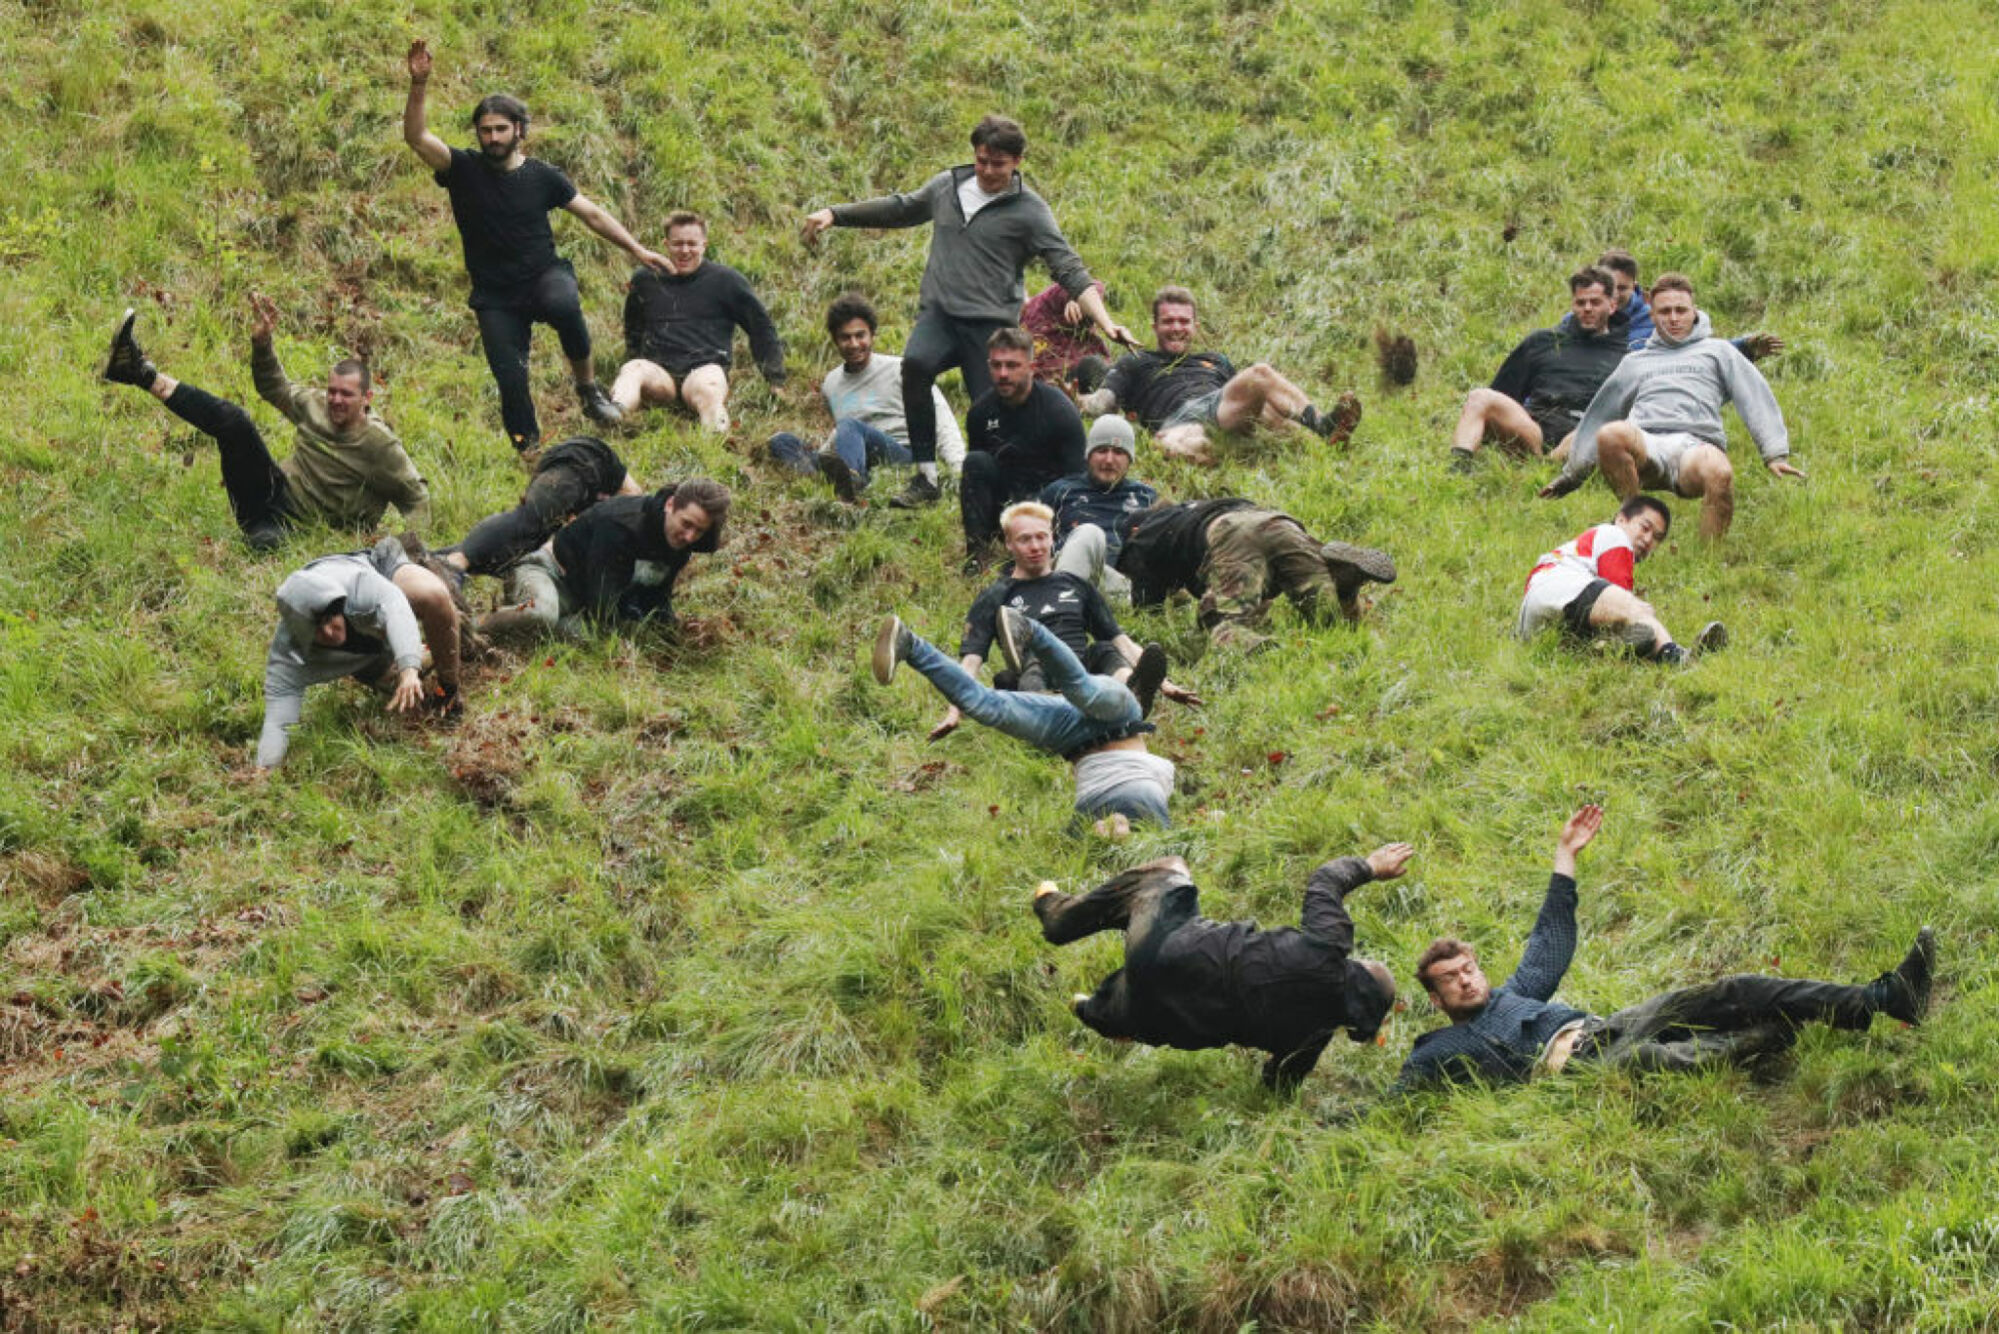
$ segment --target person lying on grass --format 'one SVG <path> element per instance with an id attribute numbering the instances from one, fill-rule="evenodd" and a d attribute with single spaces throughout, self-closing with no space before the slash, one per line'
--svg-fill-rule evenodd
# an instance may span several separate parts
<path id="1" fill-rule="evenodd" d="M 1261 1078 L 1271 1088 L 1288 1092 L 1304 1079 L 1341 1027 L 1354 1042 L 1371 1043 L 1394 1002 L 1396 988 L 1386 965 L 1352 957 L 1354 934 L 1345 896 L 1369 882 L 1400 877 L 1414 851 L 1407 843 L 1393 843 L 1360 857 L 1341 857 L 1318 866 L 1307 881 L 1300 927 L 1264 930 L 1251 922 L 1214 922 L 1199 915 L 1197 890 L 1185 860 L 1171 856 L 1121 873 L 1079 898 L 1045 881 L 1034 892 L 1033 907 L 1048 942 L 1060 946 L 1111 928 L 1125 932 L 1125 962 L 1092 993 L 1073 997 L 1070 1007 L 1081 1022 L 1106 1037 L 1191 1051 L 1239 1044 L 1269 1053 Z"/>
<path id="2" fill-rule="evenodd" d="M 408 527 L 420 530 L 430 514 L 428 488 L 393 431 L 369 409 L 374 394 L 368 364 L 358 359 L 342 359 L 329 370 L 323 388 L 289 381 L 272 344 L 279 311 L 270 298 L 255 293 L 250 297 L 252 378 L 258 393 L 297 428 L 293 452 L 281 463 L 275 461 L 251 416 L 240 406 L 160 372 L 135 339 L 136 310 L 126 309 L 114 334 L 103 380 L 142 388 L 217 444 L 223 485 L 246 544 L 259 552 L 277 547 L 300 522 L 314 521 L 372 529 L 391 503 L 401 512 Z"/>
<path id="3" fill-rule="evenodd" d="M 275 594 L 280 621 L 268 651 L 265 685 L 265 718 L 254 764 L 259 771 L 277 767 L 288 752 L 289 730 L 300 721 L 307 687 L 350 676 L 388 695 L 388 710 L 405 713 L 425 703 L 420 674 L 427 643 L 439 683 L 430 703 L 442 715 L 459 711 L 459 611 L 441 578 L 409 560 L 399 539 L 385 538 L 368 551 L 318 558 L 285 579 Z"/>
<path id="4" fill-rule="evenodd" d="M 1117 838 L 1128 832 L 1132 821 L 1149 820 L 1164 828 L 1170 824 L 1167 807 L 1175 776 L 1172 762 L 1149 753 L 1144 736 L 1152 731 L 1138 698 L 1156 691 L 1165 678 L 1165 653 L 1152 644 L 1141 655 L 1130 686 L 1108 677 L 1090 674 L 1072 650 L 1046 626 L 1003 604 L 996 613 L 996 633 L 1008 662 L 1035 666 L 1051 695 L 990 689 L 891 614 L 882 624 L 874 646 L 871 669 L 879 683 L 889 685 L 898 664 L 907 662 L 952 703 L 951 714 L 929 735 L 935 741 L 955 729 L 960 714 L 1040 749 L 1062 756 L 1074 766 L 1077 815 L 1099 819 L 1098 832 Z"/>
<path id="5" fill-rule="evenodd" d="M 1928 1010 L 1935 959 L 1934 934 L 1924 926 L 1900 965 L 1862 986 L 1744 974 L 1665 994 L 1602 1017 L 1553 1000 L 1577 948 L 1575 860 L 1603 825 L 1602 808 L 1586 804 L 1567 821 L 1558 838 L 1549 888 L 1518 967 L 1506 982 L 1491 988 L 1469 943 L 1446 936 L 1435 940 L 1418 959 L 1415 975 L 1451 1024 L 1418 1037 L 1396 1083 L 1400 1091 L 1440 1082 L 1520 1082 L 1539 1072 L 1556 1073 L 1572 1062 L 1594 1062 L 1640 1070 L 1692 1071 L 1726 1063 L 1761 1069 L 1791 1047 L 1802 1024 L 1823 1021 L 1838 1029 L 1865 1030 L 1877 1012 L 1915 1026 Z"/>
<path id="6" fill-rule="evenodd" d="M 437 555 L 462 579 L 465 574 L 503 576 L 521 559 L 545 544 L 557 531 L 601 501 L 617 496 L 644 496 L 644 490 L 609 444 L 594 436 L 575 436 L 539 454 L 521 502 L 512 510 L 490 516 L 476 523 L 455 546 L 438 550 Z"/>
<path id="7" fill-rule="evenodd" d="M 1612 520 L 1595 526 L 1540 558 L 1528 576 L 1516 626 L 1516 635 L 1525 640 L 1556 624 L 1579 638 L 1608 637 L 1626 642 L 1642 658 L 1671 665 L 1686 665 L 1702 653 L 1726 646 L 1726 628 L 1717 620 L 1704 626 L 1691 649 L 1676 643 L 1649 603 L 1635 596 L 1634 568 L 1670 530 L 1671 514 L 1665 503 L 1645 494 L 1626 500 Z"/>

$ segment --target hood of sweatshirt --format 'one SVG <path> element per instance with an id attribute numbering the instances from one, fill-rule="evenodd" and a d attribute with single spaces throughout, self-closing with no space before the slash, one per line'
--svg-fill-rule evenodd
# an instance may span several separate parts
<path id="1" fill-rule="evenodd" d="M 1707 339 L 1712 333 L 1711 323 L 1706 312 L 1697 310 L 1695 323 L 1687 337 L 1679 340 L 1669 338 L 1662 327 L 1655 322 L 1654 331 L 1645 346 L 1669 349 L 1676 349 Z"/>
<path id="2" fill-rule="evenodd" d="M 328 575 L 309 568 L 292 573 L 278 588 L 275 597 L 281 621 L 301 651 L 312 646 L 319 620 L 328 609 L 345 598 L 345 592 L 340 583 Z"/>

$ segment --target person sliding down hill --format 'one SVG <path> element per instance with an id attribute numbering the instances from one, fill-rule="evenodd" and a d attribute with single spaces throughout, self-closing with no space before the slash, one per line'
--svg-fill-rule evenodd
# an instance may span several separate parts
<path id="1" fill-rule="evenodd" d="M 1691 649 L 1676 643 L 1650 604 L 1636 596 L 1634 568 L 1670 530 L 1671 514 L 1664 503 L 1651 496 L 1638 495 L 1625 502 L 1612 521 L 1599 524 L 1540 558 L 1527 578 L 1515 633 L 1524 640 L 1558 624 L 1579 638 L 1608 637 L 1623 640 L 1642 658 L 1671 665 L 1685 665 L 1702 653 L 1724 648 L 1728 639 L 1723 624 L 1716 620 L 1704 626 Z"/>

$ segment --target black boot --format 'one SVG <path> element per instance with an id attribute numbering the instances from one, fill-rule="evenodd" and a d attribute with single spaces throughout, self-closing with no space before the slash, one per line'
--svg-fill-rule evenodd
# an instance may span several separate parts
<path id="1" fill-rule="evenodd" d="M 1160 688 L 1166 678 L 1169 663 L 1164 647 L 1157 643 L 1148 643 L 1144 647 L 1127 683 L 1128 687 L 1140 706 L 1142 717 L 1150 717 Z"/>
<path id="2" fill-rule="evenodd" d="M 1920 1024 L 1927 1012 L 1931 997 L 1936 948 L 1932 929 L 1926 926 L 1921 929 L 1906 956 L 1899 965 L 1867 986 L 1868 999 L 1873 1009 L 1911 1026 Z"/>
<path id="3" fill-rule="evenodd" d="M 124 313 L 111 344 L 110 355 L 101 377 L 112 383 L 127 384 L 150 390 L 157 381 L 158 369 L 149 361 L 136 341 L 133 333 L 137 310 L 129 307 Z"/>

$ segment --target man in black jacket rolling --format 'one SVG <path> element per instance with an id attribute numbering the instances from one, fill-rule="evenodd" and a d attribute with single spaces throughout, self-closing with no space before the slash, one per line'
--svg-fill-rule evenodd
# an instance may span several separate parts
<path id="1" fill-rule="evenodd" d="M 1291 1090 L 1306 1077 L 1340 1027 L 1356 1042 L 1371 1042 L 1394 1002 L 1395 988 L 1389 969 L 1377 961 L 1352 959 L 1353 927 L 1343 899 L 1362 884 L 1401 876 L 1414 850 L 1407 843 L 1393 843 L 1360 857 L 1342 857 L 1317 867 L 1306 884 L 1301 927 L 1263 930 L 1251 922 L 1215 922 L 1199 916 L 1196 887 L 1184 860 L 1171 856 L 1128 870 L 1080 897 L 1062 894 L 1051 881 L 1037 887 L 1033 905 L 1046 939 L 1059 946 L 1111 928 L 1125 931 L 1125 963 L 1090 995 L 1075 997 L 1071 1007 L 1083 1023 L 1106 1037 L 1193 1051 L 1236 1044 L 1269 1052 L 1261 1077 L 1272 1089 Z"/>

